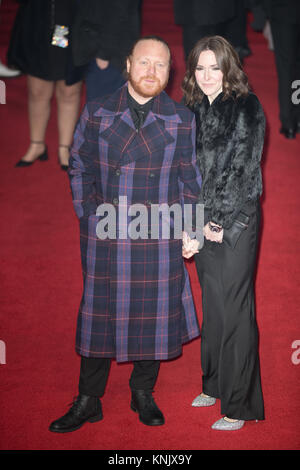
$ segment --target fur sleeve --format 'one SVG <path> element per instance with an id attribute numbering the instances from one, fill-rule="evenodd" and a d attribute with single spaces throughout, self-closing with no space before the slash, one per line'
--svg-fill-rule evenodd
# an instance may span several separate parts
<path id="1" fill-rule="evenodd" d="M 211 216 L 211 220 L 221 225 L 225 228 L 229 228 L 246 201 L 250 200 L 254 194 L 257 198 L 261 192 L 261 176 L 260 163 L 264 140 L 265 124 L 265 117 L 261 106 L 256 96 L 250 93 L 246 99 L 239 100 L 236 125 L 233 136 L 233 149 L 231 158 L 229 163 L 221 173 L 216 182 L 215 195 Z"/>

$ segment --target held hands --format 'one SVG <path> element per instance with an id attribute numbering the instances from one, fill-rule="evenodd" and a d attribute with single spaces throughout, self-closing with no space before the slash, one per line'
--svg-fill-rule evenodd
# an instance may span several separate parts
<path id="1" fill-rule="evenodd" d="M 188 259 L 192 257 L 194 254 L 199 252 L 199 242 L 195 239 L 192 240 L 186 232 L 183 232 L 183 240 L 182 255 L 183 257 Z"/>
<path id="2" fill-rule="evenodd" d="M 209 222 L 204 226 L 203 231 L 205 238 L 210 241 L 218 243 L 222 243 L 223 239 L 224 230 L 219 226 L 213 222 Z M 195 255 L 194 254 L 199 252 L 199 242 L 195 239 L 192 240 L 186 232 L 183 232 L 183 239 L 182 256 L 188 259 Z M 217 231 L 212 230 L 215 227 Z"/>

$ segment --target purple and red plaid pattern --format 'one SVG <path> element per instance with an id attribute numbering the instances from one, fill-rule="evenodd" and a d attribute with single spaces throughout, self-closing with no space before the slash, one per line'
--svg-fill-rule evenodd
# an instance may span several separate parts
<path id="1" fill-rule="evenodd" d="M 200 335 L 187 272 L 181 255 L 182 241 L 177 239 L 152 239 L 150 235 L 148 239 L 121 239 L 118 235 L 123 227 L 117 224 L 117 239 L 99 239 L 96 234 L 96 228 L 100 218 L 96 213 L 97 207 L 103 203 L 113 204 L 118 214 L 120 196 L 126 197 L 128 206 L 139 203 L 149 207 L 153 204 L 196 203 L 200 191 L 201 179 L 196 163 L 194 146 L 195 136 L 195 124 L 193 115 L 187 108 L 174 102 L 164 92 L 154 99 L 153 107 L 140 131 L 136 132 L 127 103 L 127 85 L 102 101 L 87 104 L 76 128 L 71 154 L 69 174 L 75 210 L 80 220 L 80 240 L 84 287 L 79 311 L 76 338 L 76 350 L 81 355 L 89 357 L 115 357 L 118 362 L 152 359 L 161 360 L 173 358 L 181 354 L 182 344 Z"/>

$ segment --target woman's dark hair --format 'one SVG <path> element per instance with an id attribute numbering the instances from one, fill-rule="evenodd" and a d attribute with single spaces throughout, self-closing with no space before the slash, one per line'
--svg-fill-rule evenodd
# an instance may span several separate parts
<path id="1" fill-rule="evenodd" d="M 233 95 L 237 97 L 247 95 L 249 91 L 248 79 L 242 68 L 238 55 L 229 42 L 221 36 L 205 37 L 198 41 L 188 56 L 187 64 L 187 68 L 182 85 L 182 89 L 185 99 L 186 104 L 191 106 L 198 102 L 202 101 L 204 94 L 196 82 L 195 73 L 201 51 L 211 50 L 215 54 L 217 63 L 223 74 L 223 98 L 224 100 Z"/>

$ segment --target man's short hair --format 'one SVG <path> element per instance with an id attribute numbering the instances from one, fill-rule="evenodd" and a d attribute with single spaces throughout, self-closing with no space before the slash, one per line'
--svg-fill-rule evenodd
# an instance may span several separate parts
<path id="1" fill-rule="evenodd" d="M 170 60 L 170 66 L 171 64 L 171 51 L 169 45 L 164 39 L 159 36 L 155 35 L 149 35 L 147 36 L 141 37 L 135 41 L 133 45 L 129 54 L 129 57 L 132 56 L 135 48 L 138 43 L 145 40 L 151 40 L 159 42 L 165 45 L 169 52 Z"/>

